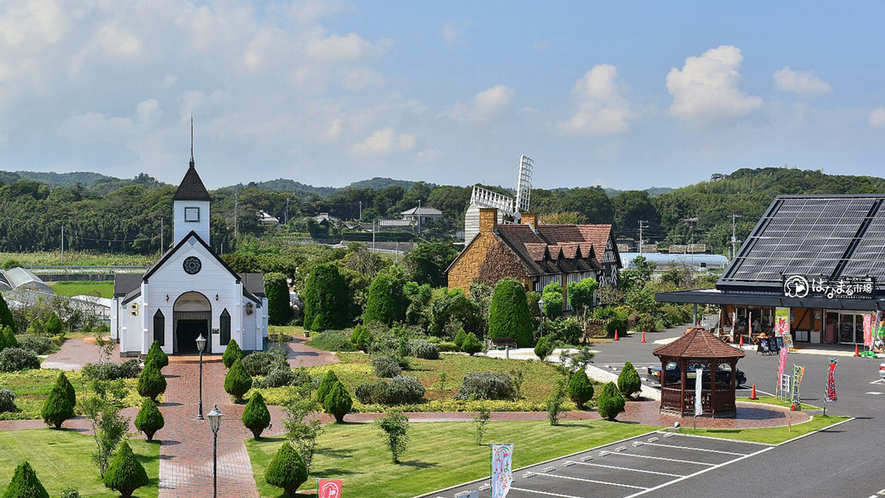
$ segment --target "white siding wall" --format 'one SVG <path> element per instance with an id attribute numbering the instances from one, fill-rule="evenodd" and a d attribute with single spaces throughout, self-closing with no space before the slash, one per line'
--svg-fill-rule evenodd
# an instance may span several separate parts
<path id="1" fill-rule="evenodd" d="M 121 353 L 131 353 L 138 354 L 146 351 L 142 351 L 143 333 L 143 307 L 141 298 L 137 298 L 123 306 L 121 305 L 118 310 L 118 320 L 120 339 L 120 349 Z M 133 304 L 137 305 L 138 309 L 138 315 L 132 315 Z M 122 301 L 121 297 L 118 301 Z"/>
<path id="2" fill-rule="evenodd" d="M 184 238 L 190 231 L 194 231 L 208 244 L 210 244 L 209 218 L 210 212 L 210 201 L 174 201 L 174 244 L 176 244 Z M 200 210 L 200 217 L 199 222 L 185 222 L 184 216 L 186 207 L 198 207 Z"/>

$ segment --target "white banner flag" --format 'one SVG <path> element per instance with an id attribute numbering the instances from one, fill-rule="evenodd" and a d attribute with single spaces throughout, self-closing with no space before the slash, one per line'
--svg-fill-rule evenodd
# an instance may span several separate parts
<path id="1" fill-rule="evenodd" d="M 512 464 L 513 444 L 491 444 L 491 470 L 492 498 L 505 498 L 510 490 L 512 479 Z"/>
<path id="2" fill-rule="evenodd" d="M 702 399 L 702 380 L 703 372 L 702 368 L 696 368 L 695 391 L 695 416 L 699 416 L 703 414 Z"/>

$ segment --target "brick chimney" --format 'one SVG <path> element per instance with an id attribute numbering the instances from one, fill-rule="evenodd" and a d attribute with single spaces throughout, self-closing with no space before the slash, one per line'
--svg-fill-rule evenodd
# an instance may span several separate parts
<path id="1" fill-rule="evenodd" d="M 497 208 L 480 208 L 479 231 L 481 233 L 493 233 L 497 228 Z"/>
<path id="2" fill-rule="evenodd" d="M 538 225 L 538 216 L 536 212 L 520 212 L 522 224 L 526 224 L 531 226 L 533 230 L 537 231 Z"/>

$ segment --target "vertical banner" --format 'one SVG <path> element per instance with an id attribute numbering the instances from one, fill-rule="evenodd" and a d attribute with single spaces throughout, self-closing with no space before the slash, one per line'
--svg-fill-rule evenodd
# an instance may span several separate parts
<path id="1" fill-rule="evenodd" d="M 505 498 L 509 492 L 512 480 L 512 464 L 513 444 L 491 444 L 491 451 L 492 466 L 491 477 L 491 498 Z"/>
<path id="2" fill-rule="evenodd" d="M 835 382 L 835 371 L 837 366 L 838 360 L 834 358 L 829 358 L 829 364 L 826 390 L 825 403 L 833 402 L 837 401 L 836 387 Z"/>
<path id="3" fill-rule="evenodd" d="M 779 363 L 777 379 L 778 386 L 782 385 L 781 384 L 781 380 L 783 376 L 785 369 L 787 358 L 789 348 L 784 347 L 780 349 L 779 356 Z M 782 395 L 785 393 L 781 393 Z"/>
<path id="4" fill-rule="evenodd" d="M 791 410 L 801 410 L 800 387 L 802 379 L 804 376 L 805 367 L 794 365 L 792 383 Z"/>
<path id="5" fill-rule="evenodd" d="M 696 368 L 695 389 L 695 417 L 703 415 L 702 395 L 703 373 L 703 368 Z"/>
<path id="6" fill-rule="evenodd" d="M 341 498 L 343 484 L 343 480 L 334 480 L 318 479 L 318 483 L 317 494 L 318 498 Z"/>
<path id="7" fill-rule="evenodd" d="M 885 338 L 885 312 L 879 311 L 877 314 L 877 320 L 878 324 L 876 333 L 878 338 L 882 339 Z"/>
<path id="8" fill-rule="evenodd" d="M 873 344 L 873 329 L 874 315 L 868 314 L 864 314 L 863 317 L 864 347 L 871 348 Z"/>
<path id="9" fill-rule="evenodd" d="M 774 332 L 776 337 L 782 337 L 790 334 L 790 308 L 776 308 L 775 315 L 775 323 Z"/>

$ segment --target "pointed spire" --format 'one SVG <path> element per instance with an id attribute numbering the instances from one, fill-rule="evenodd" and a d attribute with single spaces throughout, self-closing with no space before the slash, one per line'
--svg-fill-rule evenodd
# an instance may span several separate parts
<path id="1" fill-rule="evenodd" d="M 195 167 L 194 155 L 193 150 L 193 142 L 194 144 L 193 133 L 194 128 L 193 121 L 193 114 L 191 117 L 191 152 L 190 161 L 189 165 L 191 169 Z"/>

